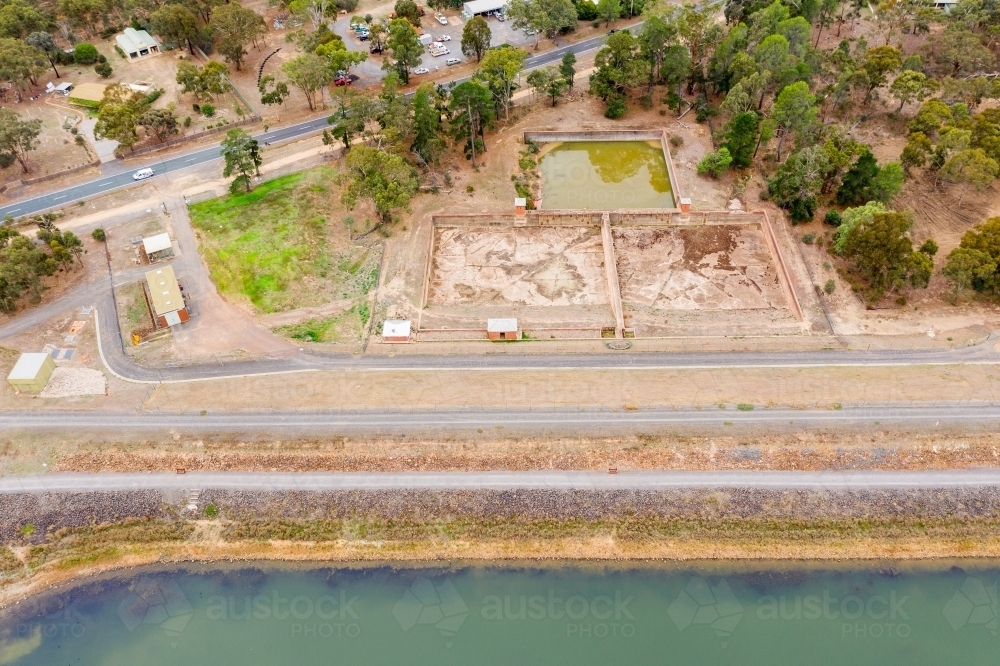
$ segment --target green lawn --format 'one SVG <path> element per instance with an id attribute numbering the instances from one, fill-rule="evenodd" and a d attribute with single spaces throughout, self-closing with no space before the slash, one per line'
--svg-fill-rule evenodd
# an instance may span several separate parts
<path id="1" fill-rule="evenodd" d="M 296 340 L 306 342 L 347 342 L 360 341 L 370 318 L 370 305 L 365 301 L 334 317 L 310 319 L 302 323 L 275 328 L 276 332 Z"/>
<path id="2" fill-rule="evenodd" d="M 374 287 L 377 280 L 379 252 L 377 248 L 355 247 L 342 221 L 345 213 L 339 201 L 339 193 L 333 182 L 337 172 L 328 167 L 320 167 L 261 183 L 250 193 L 231 195 L 190 206 L 191 219 L 199 240 L 199 248 L 220 291 L 228 297 L 248 300 L 259 312 L 270 313 L 323 304 L 332 300 L 360 297 Z"/>

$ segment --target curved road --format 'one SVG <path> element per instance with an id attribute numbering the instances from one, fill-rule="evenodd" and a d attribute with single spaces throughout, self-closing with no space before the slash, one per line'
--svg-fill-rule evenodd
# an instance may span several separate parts
<path id="1" fill-rule="evenodd" d="M 206 489 L 261 491 L 293 490 L 298 491 L 466 490 L 640 490 L 649 491 L 683 489 L 747 488 L 775 490 L 814 490 L 841 491 L 979 488 L 1000 485 L 1000 469 L 979 470 L 885 471 L 846 472 L 836 471 L 804 472 L 760 471 L 637 471 L 614 474 L 566 471 L 356 473 L 309 473 L 193 472 L 185 474 L 149 473 L 50 474 L 39 476 L 0 477 L 0 493 L 101 492 L 140 490 L 173 490 Z"/>

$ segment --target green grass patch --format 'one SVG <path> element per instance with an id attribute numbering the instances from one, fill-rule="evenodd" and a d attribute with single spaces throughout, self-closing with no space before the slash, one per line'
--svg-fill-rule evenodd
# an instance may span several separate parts
<path id="1" fill-rule="evenodd" d="M 339 342 L 355 342 L 360 340 L 371 316 L 369 304 L 367 300 L 336 316 L 311 319 L 300 323 L 276 328 L 275 332 L 295 340 L 303 342 L 328 343 Z"/>
<path id="2" fill-rule="evenodd" d="M 741 403 L 736 406 L 738 410 L 746 412 L 754 410 L 754 405 L 747 403 Z"/>
<path id="3" fill-rule="evenodd" d="M 258 185 L 252 192 L 235 194 L 189 206 L 192 222 L 199 235 L 199 248 L 220 291 L 228 296 L 245 297 L 261 313 L 279 312 L 363 295 L 375 285 L 380 253 L 372 248 L 355 246 L 343 226 L 330 221 L 342 218 L 343 210 L 333 184 L 337 174 L 331 167 L 320 167 L 281 177 Z"/>

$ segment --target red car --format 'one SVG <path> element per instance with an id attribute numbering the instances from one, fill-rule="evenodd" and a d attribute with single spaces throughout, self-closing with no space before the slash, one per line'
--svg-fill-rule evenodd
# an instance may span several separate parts
<path id="1" fill-rule="evenodd" d="M 334 82 L 335 86 L 343 86 L 350 85 L 354 82 L 352 80 L 348 75 L 343 77 L 338 77 Z"/>

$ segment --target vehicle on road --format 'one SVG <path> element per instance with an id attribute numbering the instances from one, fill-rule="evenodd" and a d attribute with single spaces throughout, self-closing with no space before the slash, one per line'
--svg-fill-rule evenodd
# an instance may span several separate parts
<path id="1" fill-rule="evenodd" d="M 453 58 L 449 58 L 445 61 L 447 66 L 457 65 L 461 63 L 461 60 L 457 58 L 451 57 Z"/>
<path id="2" fill-rule="evenodd" d="M 427 74 L 429 73 L 429 69 L 425 67 L 418 67 L 412 71 L 413 74 L 420 75 Z"/>
<path id="3" fill-rule="evenodd" d="M 448 25 L 448 19 L 441 14 L 439 13 L 435 15 L 435 19 L 442 25 Z"/>
<path id="4" fill-rule="evenodd" d="M 151 177 L 154 175 L 154 171 L 150 168 L 146 168 L 138 171 L 133 174 L 133 179 L 137 181 L 146 179 Z"/>
<path id="5" fill-rule="evenodd" d="M 448 35 L 440 35 L 433 38 L 438 42 L 447 42 L 452 40 L 452 37 Z"/>

